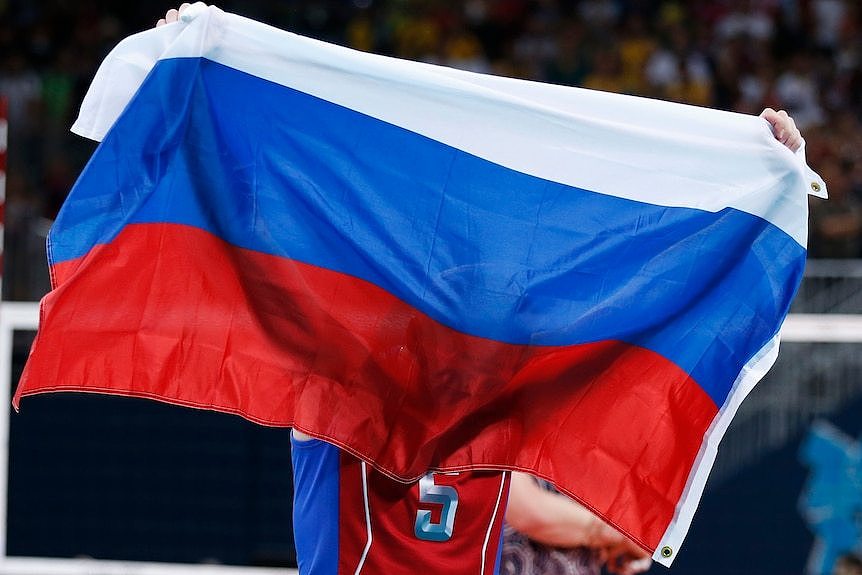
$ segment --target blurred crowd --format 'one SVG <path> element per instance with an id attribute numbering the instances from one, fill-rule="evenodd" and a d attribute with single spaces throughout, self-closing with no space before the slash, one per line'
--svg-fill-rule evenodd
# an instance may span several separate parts
<path id="1" fill-rule="evenodd" d="M 722 0 L 716 1 L 618 0 L 226 0 L 218 6 L 293 31 L 364 50 L 477 71 L 658 98 L 754 114 L 766 107 L 787 109 L 806 136 L 808 161 L 829 185 L 830 201 L 812 200 L 810 255 L 825 258 L 856 258 L 862 256 L 862 129 L 862 3 L 849 0 Z M 8 100 L 9 142 L 7 188 L 5 297 L 32 300 L 48 288 L 42 253 L 45 231 L 94 146 L 67 132 L 100 59 L 124 36 L 149 27 L 174 3 L 119 3 L 95 0 L 0 0 L 0 95 Z"/>

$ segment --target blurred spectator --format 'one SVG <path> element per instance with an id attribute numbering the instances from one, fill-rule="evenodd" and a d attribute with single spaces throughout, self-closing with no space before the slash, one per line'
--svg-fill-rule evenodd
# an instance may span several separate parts
<path id="1" fill-rule="evenodd" d="M 801 51 L 793 56 L 790 63 L 790 67 L 777 78 L 775 88 L 776 95 L 780 107 L 786 109 L 796 122 L 798 127 L 803 130 L 813 126 L 821 125 L 825 119 L 823 111 L 819 101 L 819 92 L 814 73 L 814 63 L 810 55 Z"/>
<path id="2" fill-rule="evenodd" d="M 559 21 L 559 16 L 554 10 L 542 10 L 530 15 L 526 23 L 524 31 L 513 44 L 512 57 L 517 61 L 524 72 L 524 76 L 531 79 L 541 79 L 542 72 L 557 55 L 558 51 L 558 38 L 553 32 L 555 24 Z"/>
<path id="3" fill-rule="evenodd" d="M 17 200 L 13 202 L 7 202 L 5 229 L 4 264 L 7 270 L 14 270 L 14 273 L 5 273 L 3 285 L 4 299 L 11 300 L 22 300 L 33 299 L 34 295 L 45 293 L 49 287 L 48 271 L 45 256 L 44 246 L 50 221 L 43 217 L 40 196 L 29 184 L 27 180 L 21 172 L 10 172 L 6 180 L 7 194 Z"/>
<path id="4" fill-rule="evenodd" d="M 773 37 L 775 27 L 774 20 L 768 9 L 772 3 L 763 1 L 749 0 L 735 0 L 732 4 L 734 8 L 717 21 L 715 28 L 716 35 L 719 40 L 728 40 L 741 37 L 761 42 L 767 42 Z"/>
<path id="5" fill-rule="evenodd" d="M 8 107 L 8 120 L 10 132 L 17 134 L 28 134 L 33 131 L 37 123 L 37 108 L 41 101 L 42 83 L 37 72 L 33 69 L 24 54 L 18 51 L 11 51 L 5 56 L 0 74 L 0 93 L 6 98 Z"/>
<path id="6" fill-rule="evenodd" d="M 818 163 L 820 174 L 828 183 L 830 196 L 828 201 L 811 198 L 811 242 L 810 251 L 813 257 L 838 258 L 858 257 L 860 253 L 860 234 L 862 234 L 862 204 L 853 192 L 849 166 L 837 158 L 829 157 Z"/>
<path id="7" fill-rule="evenodd" d="M 611 92 L 626 93 L 630 92 L 630 86 L 626 85 L 618 52 L 613 47 L 604 47 L 594 52 L 592 62 L 591 71 L 585 78 L 582 85 L 587 88 Z"/>
<path id="8" fill-rule="evenodd" d="M 681 24 L 675 24 L 667 31 L 667 38 L 663 46 L 653 52 L 646 64 L 645 75 L 652 94 L 659 98 L 678 101 L 706 106 L 712 104 L 712 72 L 705 55 L 696 50 L 692 44 L 691 31 Z"/>
<path id="9" fill-rule="evenodd" d="M 646 85 L 645 70 L 658 44 L 654 36 L 649 33 L 648 25 L 643 15 L 639 13 L 630 13 L 624 22 L 620 42 L 620 54 L 624 83 L 631 88 L 633 93 L 643 95 L 647 93 Z"/>
<path id="10" fill-rule="evenodd" d="M 60 51 L 55 61 L 50 64 L 42 75 L 42 88 L 41 97 L 44 103 L 44 111 L 46 118 L 50 125 L 59 126 L 69 122 L 73 105 L 72 99 L 75 94 L 76 80 L 74 56 L 68 48 Z"/>
<path id="11" fill-rule="evenodd" d="M 753 114 L 767 107 L 777 109 L 782 108 L 775 93 L 775 65 L 772 59 L 764 57 L 747 72 L 739 75 L 737 98 L 734 108 L 738 111 Z"/>
<path id="12" fill-rule="evenodd" d="M 460 22 L 451 28 L 442 45 L 443 51 L 442 63 L 448 66 L 470 71 L 488 74 L 491 70 L 491 66 L 482 50 L 481 44 L 476 36 Z"/>
<path id="13" fill-rule="evenodd" d="M 620 3 L 610 0 L 584 0 L 578 3 L 577 12 L 581 19 L 592 29 L 601 29 L 610 30 L 616 25 L 620 17 L 621 13 Z"/>
<path id="14" fill-rule="evenodd" d="M 830 53 L 834 52 L 838 44 L 841 34 L 841 29 L 848 10 L 846 3 L 842 0 L 812 0 L 811 9 L 814 19 L 814 34 L 816 47 Z"/>
<path id="15" fill-rule="evenodd" d="M 587 46 L 586 38 L 582 25 L 576 21 L 571 21 L 566 23 L 557 35 L 557 48 L 555 57 L 547 65 L 541 79 L 552 83 L 573 86 L 581 86 L 587 73 L 587 63 L 591 52 Z"/>

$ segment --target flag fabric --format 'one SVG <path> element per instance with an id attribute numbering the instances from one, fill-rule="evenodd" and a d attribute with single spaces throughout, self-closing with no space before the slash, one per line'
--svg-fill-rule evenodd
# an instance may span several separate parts
<path id="1" fill-rule="evenodd" d="M 40 327 L 16 397 L 63 390 L 121 394 L 234 413 L 263 424 L 292 426 L 336 444 L 397 479 L 413 480 L 430 470 L 523 469 L 549 480 L 670 564 L 685 536 L 724 431 L 741 401 L 776 359 L 781 325 L 802 275 L 806 253 L 808 193 L 826 189 L 804 160 L 777 142 L 761 118 L 651 100 L 477 74 L 362 53 L 298 36 L 197 3 L 176 23 L 127 38 L 108 56 L 94 80 L 73 131 L 102 142 L 64 205 L 48 239 L 53 289 L 42 302 Z"/>

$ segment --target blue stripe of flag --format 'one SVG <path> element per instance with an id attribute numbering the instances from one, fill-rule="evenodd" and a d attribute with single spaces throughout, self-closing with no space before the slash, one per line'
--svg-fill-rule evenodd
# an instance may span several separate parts
<path id="1" fill-rule="evenodd" d="M 595 193 L 523 174 L 360 113 L 204 59 L 188 58 L 161 61 L 95 154 L 64 207 L 50 237 L 53 263 L 79 258 L 96 244 L 109 242 L 128 223 L 168 222 L 200 227 L 238 246 L 321 266 L 370 281 L 449 327 L 469 334 L 516 344 L 563 345 L 618 339 L 656 351 L 689 372 L 718 405 L 722 405 L 739 370 L 774 334 L 786 314 L 804 264 L 805 250 L 782 231 L 761 218 L 729 208 L 715 214 L 688 208 L 669 208 Z"/>

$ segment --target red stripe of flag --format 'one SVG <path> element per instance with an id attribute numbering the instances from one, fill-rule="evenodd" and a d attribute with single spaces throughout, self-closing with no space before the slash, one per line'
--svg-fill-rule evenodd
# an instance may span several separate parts
<path id="1" fill-rule="evenodd" d="M 468 335 L 448 328 L 366 281 L 318 267 L 231 246 L 198 228 L 173 224 L 128 225 L 112 243 L 96 247 L 78 274 L 76 260 L 53 267 L 60 286 L 43 300 L 42 326 L 16 396 L 59 390 L 91 391 L 154 398 L 177 404 L 237 413 L 257 422 L 307 429 L 402 479 L 414 479 L 426 472 L 425 461 L 453 470 L 475 468 L 487 463 L 526 470 L 576 488 L 569 495 L 589 494 L 594 508 L 649 548 L 655 547 L 671 518 L 704 435 L 718 408 L 685 372 L 654 352 L 614 340 L 562 347 L 520 346 Z M 129 270 L 127 283 L 117 285 L 123 270 Z"/>

